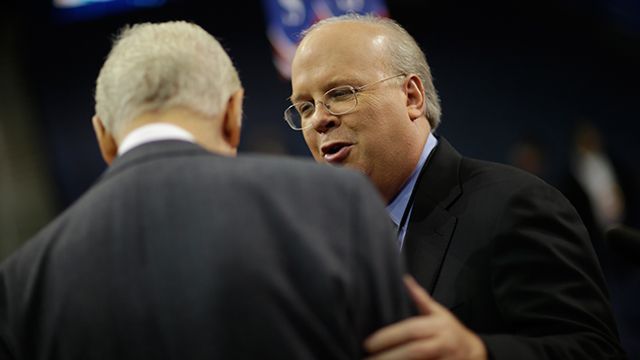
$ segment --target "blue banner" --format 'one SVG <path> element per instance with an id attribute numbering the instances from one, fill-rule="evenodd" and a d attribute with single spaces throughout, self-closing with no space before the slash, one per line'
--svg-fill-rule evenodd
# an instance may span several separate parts
<path id="1" fill-rule="evenodd" d="M 69 22 L 89 20 L 103 16 L 126 11 L 140 8 L 157 7 L 164 5 L 167 0 L 53 0 L 52 16 L 55 21 L 62 22 Z"/>
<path id="2" fill-rule="evenodd" d="M 290 79 L 291 61 L 296 49 L 301 32 L 321 19 L 353 12 L 363 14 L 374 14 L 380 16 L 388 16 L 384 0 L 263 0 L 267 22 L 267 34 L 274 52 L 274 63 L 280 74 L 286 79 Z"/>

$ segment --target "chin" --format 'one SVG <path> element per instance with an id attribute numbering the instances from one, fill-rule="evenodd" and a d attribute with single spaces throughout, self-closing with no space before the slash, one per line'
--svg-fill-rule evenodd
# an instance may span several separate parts
<path id="1" fill-rule="evenodd" d="M 370 175 L 369 171 L 368 171 L 357 164 L 349 163 L 346 162 L 341 164 L 346 167 L 357 171 L 363 174 L 364 175 L 368 176 Z"/>

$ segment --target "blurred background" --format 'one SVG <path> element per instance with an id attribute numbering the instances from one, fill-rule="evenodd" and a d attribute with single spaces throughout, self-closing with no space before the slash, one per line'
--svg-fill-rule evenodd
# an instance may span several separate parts
<path id="1" fill-rule="evenodd" d="M 562 189 L 584 218 L 606 270 L 615 310 L 627 350 L 640 359 L 639 311 L 640 276 L 632 261 L 604 256 L 603 231 L 612 224 L 622 223 L 640 229 L 640 136 L 640 0 L 569 0 L 505 1 L 443 0 L 386 0 L 387 14 L 408 29 L 426 52 L 442 102 L 443 122 L 437 133 L 447 138 L 465 155 L 520 166 Z M 93 91 L 97 74 L 110 48 L 112 36 L 125 24 L 148 21 L 186 20 L 195 22 L 218 38 L 234 60 L 246 90 L 244 128 L 240 152 L 262 152 L 309 157 L 301 135 L 289 129 L 282 117 L 291 85 L 273 66 L 273 49 L 267 36 L 267 15 L 263 1 L 145 0 L 110 1 L 54 0 L 5 0 L 0 8 L 0 259 L 7 256 L 81 195 L 105 169 L 96 145 L 90 120 L 93 114 Z"/>

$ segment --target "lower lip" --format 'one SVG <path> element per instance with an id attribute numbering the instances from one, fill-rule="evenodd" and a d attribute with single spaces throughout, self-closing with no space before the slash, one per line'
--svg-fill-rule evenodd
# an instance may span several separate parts
<path id="1" fill-rule="evenodd" d="M 351 145 L 343 147 L 337 152 L 332 154 L 326 154 L 324 155 L 324 159 L 328 162 L 334 164 L 343 162 L 348 156 L 350 153 L 353 146 L 354 145 Z"/>

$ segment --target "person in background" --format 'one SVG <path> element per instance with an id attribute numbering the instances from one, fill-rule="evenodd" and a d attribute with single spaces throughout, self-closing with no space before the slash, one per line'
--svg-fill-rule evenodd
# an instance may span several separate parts
<path id="1" fill-rule="evenodd" d="M 546 148 L 540 139 L 533 135 L 525 135 L 517 140 L 511 147 L 508 154 L 510 164 L 516 167 L 526 171 L 548 182 L 548 166 L 546 158 Z"/>
<path id="2" fill-rule="evenodd" d="M 605 149 L 602 137 L 598 129 L 591 122 L 581 122 L 575 127 L 573 145 L 569 160 L 569 171 L 560 188 L 568 199 L 573 203 L 584 222 L 589 232 L 595 248 L 600 255 L 604 257 L 604 234 L 607 229 L 623 222 L 625 213 L 625 198 L 619 181 L 617 172 Z"/>
<path id="3" fill-rule="evenodd" d="M 252 156 L 234 158 L 240 138 L 243 91 L 235 67 L 218 42 L 200 27 L 184 22 L 141 24 L 122 30 L 97 78 L 94 126 L 101 152 L 109 167 L 96 184 L 75 203 L 0 266 L 0 359 L 361 359 L 363 354 L 362 341 L 375 329 L 410 316 L 411 305 L 401 279 L 403 268 L 396 252 L 392 227 L 375 189 L 357 172 L 329 168 L 298 160 Z"/>
<path id="4" fill-rule="evenodd" d="M 387 209 L 397 228 L 398 244 L 417 283 L 410 283 L 410 289 L 420 311 L 419 315 L 378 330 L 364 344 L 372 359 L 618 359 L 626 357 L 620 346 L 601 270 L 585 229 L 573 207 L 557 190 L 530 174 L 509 166 L 471 159 L 460 155 L 447 140 L 434 134 L 441 120 L 440 104 L 424 54 L 414 40 L 400 25 L 388 19 L 350 14 L 321 21 L 304 32 L 292 64 L 292 104 L 285 112 L 285 119 L 293 129 L 300 130 L 313 156 L 318 162 L 357 169 L 369 177 L 387 203 Z"/>
<path id="5" fill-rule="evenodd" d="M 628 171 L 623 163 L 616 161 L 607 148 L 604 135 L 591 120 L 581 119 L 574 128 L 572 145 L 567 172 L 559 188 L 575 207 L 586 227 L 603 269 L 611 295 L 613 312 L 616 316 L 622 343 L 630 359 L 640 358 L 640 312 L 637 306 L 637 300 L 640 296 L 640 270 L 628 256 L 634 257 L 634 251 L 625 251 L 611 244 L 607 234 L 608 230 L 620 226 L 632 226 L 626 216 L 633 214 L 633 192 L 637 185 L 632 172 Z"/>

